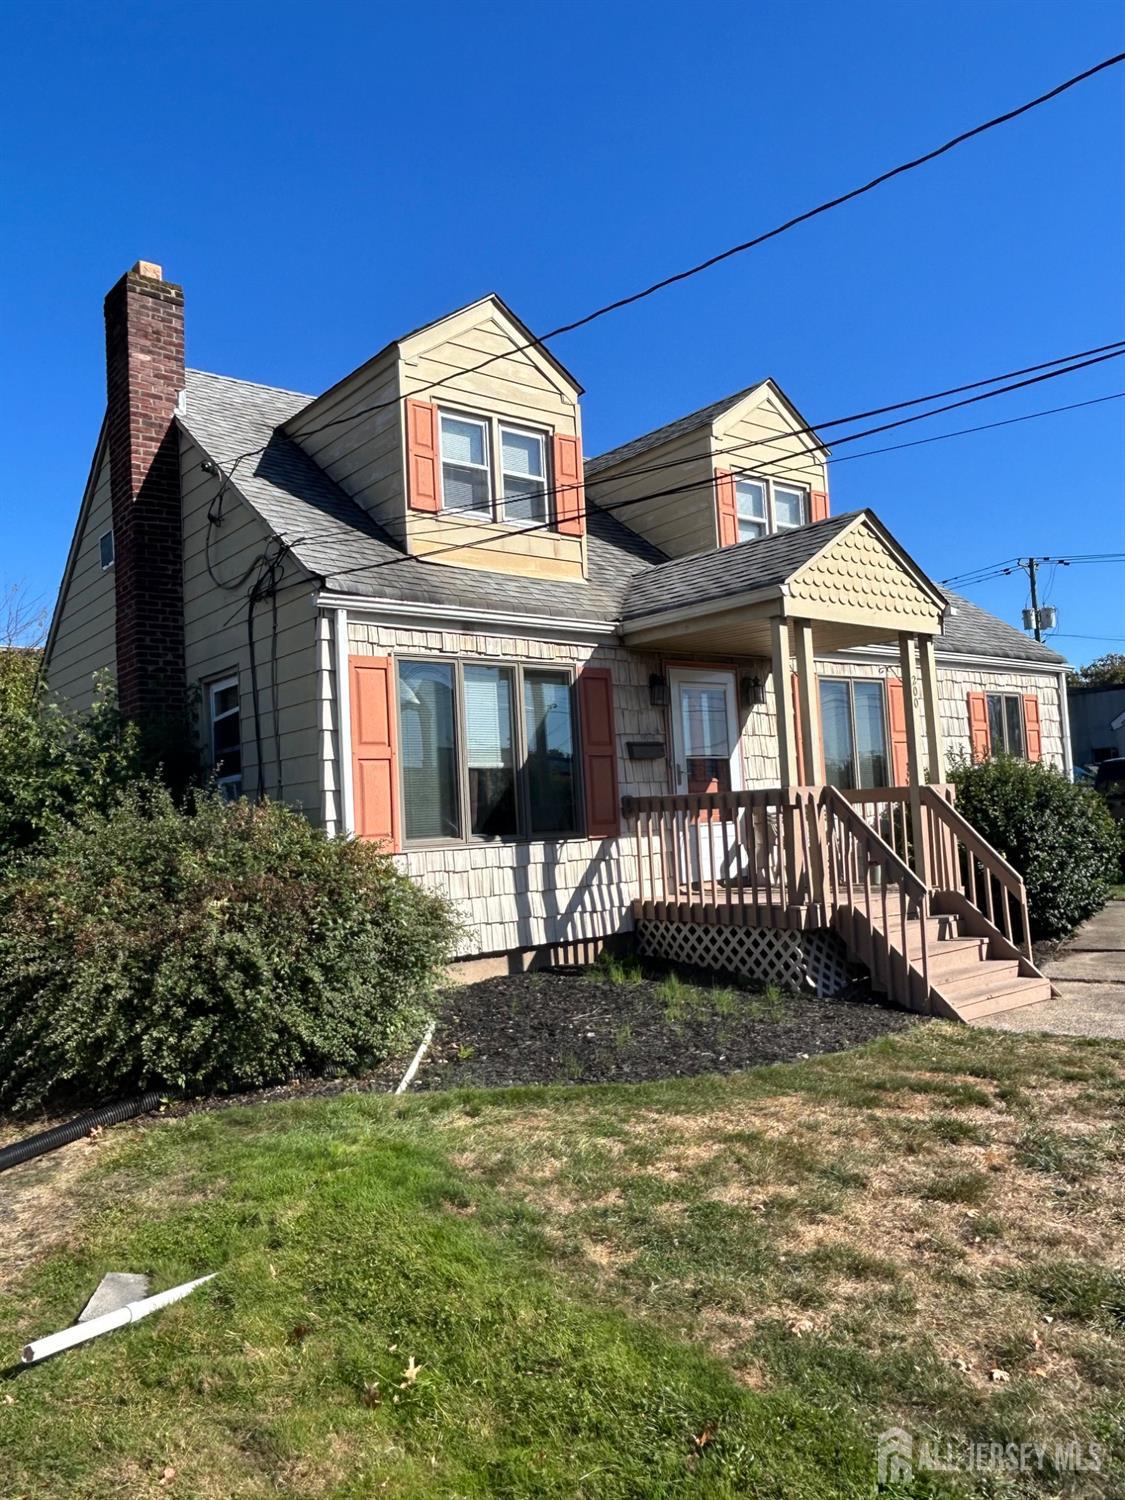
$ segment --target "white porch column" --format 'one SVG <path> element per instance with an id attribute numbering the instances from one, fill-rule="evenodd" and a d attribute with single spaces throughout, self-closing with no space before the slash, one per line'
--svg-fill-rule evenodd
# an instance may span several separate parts
<path id="1" fill-rule="evenodd" d="M 913 648 L 915 636 L 904 632 L 899 637 L 901 672 L 908 747 L 908 781 L 913 841 L 913 862 L 916 873 L 929 884 L 925 829 L 920 793 L 922 762 L 918 717 L 916 704 L 917 698 L 918 675 Z"/>
<path id="2" fill-rule="evenodd" d="M 804 767 L 798 769 L 799 776 L 810 784 L 823 786 L 825 779 L 823 749 L 820 723 L 819 694 L 815 671 L 812 623 L 805 620 L 795 621 L 798 690 Z"/>
<path id="3" fill-rule="evenodd" d="M 779 758 L 780 786 L 786 788 L 798 785 L 795 726 L 789 678 L 790 670 L 790 649 L 788 621 L 784 617 L 776 616 L 771 620 L 772 664 Z"/>
<path id="4" fill-rule="evenodd" d="M 928 782 L 939 783 L 944 781 L 946 764 L 945 750 L 941 728 L 938 686 L 933 638 L 929 636 L 919 636 L 918 642 L 928 758 Z"/>

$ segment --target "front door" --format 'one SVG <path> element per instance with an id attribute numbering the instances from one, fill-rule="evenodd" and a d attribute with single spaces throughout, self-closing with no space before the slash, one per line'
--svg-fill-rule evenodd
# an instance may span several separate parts
<path id="1" fill-rule="evenodd" d="M 668 674 L 672 691 L 675 782 L 677 793 L 701 793 L 742 790 L 735 674 L 725 670 L 676 668 Z M 721 827 L 708 823 L 700 827 L 699 860 L 692 856 L 694 880 L 710 880 L 713 871 L 722 878 L 723 844 Z"/>

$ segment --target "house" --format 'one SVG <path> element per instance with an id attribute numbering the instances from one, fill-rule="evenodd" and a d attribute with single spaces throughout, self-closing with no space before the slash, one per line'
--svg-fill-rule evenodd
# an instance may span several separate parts
<path id="1" fill-rule="evenodd" d="M 958 815 L 943 781 L 949 756 L 1002 750 L 1068 766 L 1063 658 L 933 583 L 872 511 L 832 514 L 826 449 L 779 386 L 767 379 L 582 464 L 581 385 L 495 295 L 404 334 L 318 396 L 184 368 L 183 291 L 140 261 L 106 297 L 108 403 L 46 647 L 47 683 L 61 701 L 88 705 L 96 672 L 111 671 L 128 716 L 174 724 L 192 704 L 192 733 L 226 793 L 288 799 L 329 830 L 384 841 L 412 876 L 449 894 L 466 923 L 465 954 L 500 956 L 509 966 L 584 952 L 633 929 L 647 950 L 790 979 L 810 976 L 827 993 L 859 961 L 898 1002 L 953 1015 L 984 1014 L 1049 993 L 1030 960 L 1022 884 Z"/>
<path id="2" fill-rule="evenodd" d="M 1125 755 L 1125 684 L 1115 683 L 1081 684 L 1072 680 L 1069 684 L 1067 701 L 1073 762 L 1078 767 L 1094 766 L 1105 760 Z"/>

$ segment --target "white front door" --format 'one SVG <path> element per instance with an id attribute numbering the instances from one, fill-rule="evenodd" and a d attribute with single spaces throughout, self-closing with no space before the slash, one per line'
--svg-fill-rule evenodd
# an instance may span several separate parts
<path id="1" fill-rule="evenodd" d="M 729 671 L 677 668 L 669 671 L 673 712 L 673 745 L 676 790 L 680 794 L 735 791 L 743 789 L 735 674 Z M 699 862 L 693 857 L 693 879 L 709 880 L 713 871 L 722 876 L 723 849 L 722 830 L 718 823 L 700 825 Z"/>

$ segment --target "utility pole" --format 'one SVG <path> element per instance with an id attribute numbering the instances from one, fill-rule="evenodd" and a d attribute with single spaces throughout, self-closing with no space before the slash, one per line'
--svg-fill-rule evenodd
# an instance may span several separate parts
<path id="1" fill-rule="evenodd" d="M 1027 565 L 1030 582 L 1030 597 L 1034 626 L 1034 636 L 1037 642 L 1042 642 L 1037 583 L 1037 559 L 1033 556 L 1028 558 Z"/>

